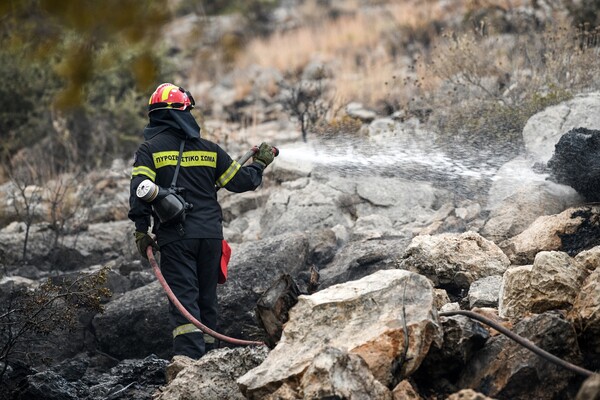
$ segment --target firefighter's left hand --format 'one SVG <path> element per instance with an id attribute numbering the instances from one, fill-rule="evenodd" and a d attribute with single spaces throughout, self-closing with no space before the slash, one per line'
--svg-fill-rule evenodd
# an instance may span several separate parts
<path id="1" fill-rule="evenodd" d="M 146 252 L 147 247 L 150 246 L 156 251 L 159 251 L 159 246 L 151 236 L 146 233 L 137 231 L 134 234 L 137 249 L 143 258 L 148 259 Z"/>
<path id="2" fill-rule="evenodd" d="M 257 153 L 254 154 L 253 159 L 254 162 L 258 163 L 265 168 L 274 160 L 274 155 L 272 146 L 264 142 L 259 146 Z"/>

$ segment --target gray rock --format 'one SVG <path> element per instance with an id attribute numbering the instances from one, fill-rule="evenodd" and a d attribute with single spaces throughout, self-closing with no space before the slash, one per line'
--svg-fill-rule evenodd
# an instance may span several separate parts
<path id="1" fill-rule="evenodd" d="M 154 400 L 177 400 L 181 399 L 192 400 L 220 400 L 224 399 L 241 400 L 245 399 L 235 382 L 241 376 L 251 369 L 258 366 L 265 358 L 267 354 L 267 347 L 243 347 L 231 349 L 217 349 L 208 353 L 200 359 L 192 362 L 180 371 L 176 376 L 158 395 Z"/>
<path id="2" fill-rule="evenodd" d="M 567 208 L 582 203 L 582 198 L 572 188 L 546 181 L 544 182 L 536 182 L 520 187 L 510 195 L 502 200 L 493 207 L 490 214 L 481 231 L 481 235 L 496 243 L 500 243 L 521 233 L 525 230 L 540 216 L 558 214 Z"/>
<path id="3" fill-rule="evenodd" d="M 128 292 L 120 297 L 109 302 L 106 306 L 104 313 L 95 316 L 92 323 L 98 344 L 100 350 L 118 359 L 133 358 L 143 358 L 151 354 L 156 354 L 162 358 L 170 358 L 172 350 L 172 339 L 168 321 L 168 299 L 159 283 L 156 281 L 148 285 Z"/>
<path id="4" fill-rule="evenodd" d="M 568 398 L 567 390 L 570 380 L 574 378 L 575 374 L 546 360 L 503 335 L 498 335 L 489 339 L 482 350 L 476 353 L 462 372 L 458 384 L 459 388 L 470 388 L 490 397 L 523 400 L 533 399 L 546 400 L 561 398 Z M 552 312 L 525 318 L 513 326 L 513 332 L 526 338 L 538 346 L 558 357 L 579 366 L 582 359 L 574 329 L 572 325 Z"/>
<path id="5" fill-rule="evenodd" d="M 257 324 L 255 313 L 256 302 L 263 293 L 283 274 L 289 274 L 295 281 L 301 281 L 300 275 L 310 270 L 307 261 L 309 254 L 309 242 L 306 234 L 300 233 L 289 233 L 262 240 L 237 244 L 232 244 L 232 255 L 229 266 L 229 273 L 227 283 L 218 286 L 219 306 L 219 316 L 218 325 L 221 332 L 229 336 L 240 338 L 249 338 L 262 340 L 264 332 Z"/>
<path id="6" fill-rule="evenodd" d="M 443 393 L 448 391 L 448 386 L 453 388 L 460 373 L 477 351 L 481 349 L 490 336 L 488 332 L 480 323 L 465 316 L 456 315 L 448 317 L 440 317 L 440 321 L 443 331 L 443 344 L 439 346 L 434 344 L 413 378 L 418 382 L 426 382 L 429 387 L 436 392 Z"/>
<path id="7" fill-rule="evenodd" d="M 25 385 L 20 391 L 19 398 L 26 399 L 55 400 L 78 400 L 80 397 L 77 387 L 52 371 L 48 370 L 27 377 Z"/>
<path id="8" fill-rule="evenodd" d="M 578 291 L 571 311 L 569 312 L 568 317 L 573 322 L 579 333 L 581 346 L 588 352 L 598 357 L 600 356 L 600 314 L 598 311 L 600 308 L 600 269 L 597 269 L 587 277 Z"/>
<path id="9" fill-rule="evenodd" d="M 433 281 L 434 285 L 454 292 L 462 290 L 466 291 L 474 281 L 487 276 L 503 274 L 510 264 L 508 259 L 498 246 L 474 232 L 466 232 L 462 234 L 442 234 L 433 236 L 427 235 L 415 237 L 406 250 L 400 261 L 400 268 L 411 270 L 424 275 Z"/>
<path id="10" fill-rule="evenodd" d="M 532 313 L 542 313 L 549 310 L 562 309 L 567 310 L 572 307 L 584 281 L 588 273 L 587 269 L 563 252 L 547 252 L 543 251 L 536 255 L 533 265 L 529 266 L 522 266 L 510 268 L 505 272 L 500 290 L 499 315 L 509 317 L 520 318 Z"/>
<path id="11" fill-rule="evenodd" d="M 333 398 L 354 399 L 392 400 L 391 391 L 374 378 L 367 364 L 360 356 L 332 347 L 325 347 L 313 360 L 302 377 L 300 384 L 300 392 L 304 398 L 311 399 Z"/>
<path id="12" fill-rule="evenodd" d="M 528 152 L 536 162 L 546 163 L 552 156 L 555 145 L 563 134 L 574 128 L 584 127 L 590 129 L 600 129 L 600 92 L 591 93 L 578 95 L 570 100 L 554 106 L 549 107 L 543 111 L 531 117 L 527 122 L 523 130 L 523 138 Z"/>
<path id="13" fill-rule="evenodd" d="M 498 305 L 500 289 L 503 279 L 502 275 L 493 275 L 495 276 L 484 277 L 472 283 L 468 292 L 468 299 L 470 308 L 491 307 L 497 307 Z"/>
<path id="14" fill-rule="evenodd" d="M 575 400 L 600 400 L 600 375 L 596 374 L 585 380 L 578 392 Z"/>
<path id="15" fill-rule="evenodd" d="M 512 238 L 498 244 L 508 256 L 513 264 L 523 265 L 532 263 L 536 254 L 541 251 L 563 251 L 573 256 L 580 252 L 591 248 L 600 243 L 600 227 L 594 222 L 600 213 L 600 207 L 593 205 L 570 208 L 556 215 L 542 216 L 538 218 L 523 232 Z"/>
<path id="16" fill-rule="evenodd" d="M 432 342 L 441 340 L 434 308 L 434 294 L 430 282 L 420 275 L 398 270 L 377 271 L 366 278 L 327 288 L 310 296 L 300 296 L 297 305 L 292 309 L 281 340 L 262 364 L 237 380 L 245 396 L 251 399 L 263 399 L 285 384 L 298 392 L 298 383 L 316 356 L 327 347 L 345 348 L 349 353 L 358 355 L 364 359 L 375 379 L 386 385 L 390 385 L 394 379 L 410 375 L 419 367 Z M 405 335 L 401 314 L 404 305 L 406 313 L 406 324 L 409 332 L 408 351 L 404 354 L 403 339 Z"/>

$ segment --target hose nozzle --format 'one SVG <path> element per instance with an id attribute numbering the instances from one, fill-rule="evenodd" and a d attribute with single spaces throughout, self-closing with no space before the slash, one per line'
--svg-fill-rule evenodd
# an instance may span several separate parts
<path id="1" fill-rule="evenodd" d="M 272 146 L 272 151 L 275 157 L 277 157 L 279 154 L 279 149 L 274 146 Z M 254 153 L 258 152 L 259 148 L 258 146 L 253 146 L 255 147 L 252 147 L 251 151 Z"/>

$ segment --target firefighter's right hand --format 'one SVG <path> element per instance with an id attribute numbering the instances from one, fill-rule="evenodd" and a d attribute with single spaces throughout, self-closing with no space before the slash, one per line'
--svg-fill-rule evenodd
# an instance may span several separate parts
<path id="1" fill-rule="evenodd" d="M 274 155 L 272 146 L 264 142 L 259 146 L 257 151 L 253 157 L 253 161 L 258 163 L 265 168 L 274 160 Z"/>
<path id="2" fill-rule="evenodd" d="M 159 246 L 151 236 L 146 233 L 138 231 L 134 231 L 134 235 L 137 249 L 143 258 L 148 259 L 146 251 L 147 247 L 150 246 L 156 251 L 159 251 Z"/>

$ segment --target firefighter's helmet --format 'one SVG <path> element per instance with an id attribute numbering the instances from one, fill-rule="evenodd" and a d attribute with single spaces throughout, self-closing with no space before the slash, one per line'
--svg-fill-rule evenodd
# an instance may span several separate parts
<path id="1" fill-rule="evenodd" d="M 159 85 L 149 99 L 148 110 L 149 113 L 155 110 L 161 109 L 188 110 L 194 108 L 195 102 L 189 91 L 170 83 L 164 83 Z"/>

